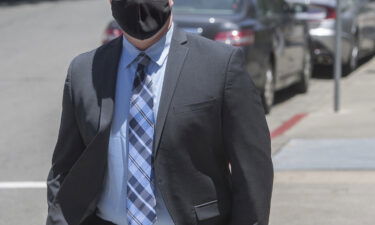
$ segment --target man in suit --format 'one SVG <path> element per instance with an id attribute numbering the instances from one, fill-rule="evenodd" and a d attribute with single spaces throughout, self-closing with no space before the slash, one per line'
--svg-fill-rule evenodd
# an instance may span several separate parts
<path id="1" fill-rule="evenodd" d="M 52 166 L 48 178 L 48 212 L 47 225 L 104 225 L 108 224 L 127 225 L 228 225 L 268 225 L 273 176 L 269 134 L 260 97 L 249 76 L 244 69 L 244 58 L 241 49 L 214 42 L 204 38 L 183 32 L 173 25 L 171 12 L 173 1 L 169 0 L 113 0 L 111 4 L 114 17 L 124 31 L 124 36 L 94 50 L 76 57 L 70 65 L 64 88 L 62 117 L 59 134 L 52 161 Z"/>

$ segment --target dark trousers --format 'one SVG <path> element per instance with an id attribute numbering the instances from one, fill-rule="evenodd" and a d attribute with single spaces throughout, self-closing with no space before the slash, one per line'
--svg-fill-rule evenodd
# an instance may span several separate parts
<path id="1" fill-rule="evenodd" d="M 85 219 L 80 225 L 116 225 L 108 221 L 106 221 L 102 219 L 95 214 L 92 214 L 92 215 Z"/>

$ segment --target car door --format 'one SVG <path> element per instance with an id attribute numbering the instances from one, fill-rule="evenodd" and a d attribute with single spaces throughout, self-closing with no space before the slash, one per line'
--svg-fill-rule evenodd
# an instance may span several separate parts
<path id="1" fill-rule="evenodd" d="M 257 15 L 259 21 L 263 25 L 264 29 L 268 31 L 268 35 L 271 39 L 272 49 L 270 53 L 274 56 L 274 68 L 276 76 L 276 89 L 279 85 L 281 79 L 286 75 L 287 71 L 287 67 L 288 59 L 286 58 L 284 33 L 283 30 L 284 29 L 281 25 L 280 19 L 280 15 L 275 12 L 273 6 L 273 0 L 257 0 L 256 3 L 258 8 Z"/>
<path id="2" fill-rule="evenodd" d="M 278 89 L 289 85 L 295 81 L 300 78 L 298 72 L 302 70 L 303 64 L 305 44 L 305 27 L 303 22 L 296 19 L 291 9 L 287 3 L 283 0 L 275 0 L 272 5 L 272 9 L 274 13 L 274 18 L 277 19 L 278 26 L 281 32 L 282 40 L 284 40 L 283 47 L 283 58 L 280 62 L 284 63 L 280 66 L 283 73 L 278 76 L 279 81 L 277 87 Z"/>
<path id="3" fill-rule="evenodd" d="M 283 0 L 279 0 L 279 4 L 280 10 L 283 16 L 286 17 L 285 22 L 285 26 L 287 27 L 285 35 L 286 45 L 288 57 L 290 58 L 289 63 L 289 67 L 288 74 L 295 75 L 300 75 L 297 73 L 303 70 L 305 49 L 307 49 L 307 29 L 305 21 L 296 19 L 296 13 L 303 9 L 300 7 L 300 4 L 288 4 Z M 301 77 L 297 76 L 298 80 Z"/>
<path id="4" fill-rule="evenodd" d="M 359 11 L 358 17 L 358 21 L 360 40 L 359 44 L 360 49 L 366 53 L 370 53 L 372 51 L 370 50 L 375 50 L 375 0 L 360 0 L 363 2 L 362 6 Z"/>

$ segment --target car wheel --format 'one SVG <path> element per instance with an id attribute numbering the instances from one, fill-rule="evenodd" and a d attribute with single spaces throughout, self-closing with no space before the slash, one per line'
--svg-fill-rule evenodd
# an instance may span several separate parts
<path id="1" fill-rule="evenodd" d="M 267 114 L 270 113 L 272 107 L 274 103 L 275 89 L 275 84 L 274 73 L 272 67 L 269 65 L 268 65 L 265 73 L 266 79 L 263 92 L 262 97 L 264 108 L 264 109 Z"/>
<path id="2" fill-rule="evenodd" d="M 304 56 L 303 67 L 302 71 L 300 74 L 300 80 L 296 85 L 296 90 L 300 93 L 307 93 L 308 91 L 310 80 L 312 73 L 312 61 L 311 52 L 307 49 L 305 52 Z"/>
<path id="3" fill-rule="evenodd" d="M 354 41 L 351 51 L 349 60 L 347 64 L 344 68 L 344 72 L 348 74 L 349 73 L 353 71 L 358 68 L 359 54 L 359 46 L 357 37 Z"/>

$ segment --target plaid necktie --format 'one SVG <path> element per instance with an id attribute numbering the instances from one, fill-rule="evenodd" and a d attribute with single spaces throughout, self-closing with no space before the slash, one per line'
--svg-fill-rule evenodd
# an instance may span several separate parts
<path id="1" fill-rule="evenodd" d="M 152 162 L 152 154 L 155 119 L 153 109 L 153 95 L 151 91 L 152 81 L 151 77 L 145 73 L 145 69 L 150 62 L 150 58 L 142 52 L 137 59 L 139 64 L 136 73 L 133 86 L 133 91 L 130 102 L 129 125 L 129 153 L 128 166 L 127 201 L 127 216 L 129 225 L 153 225 L 156 220 L 156 201 L 154 191 L 154 182 Z"/>

